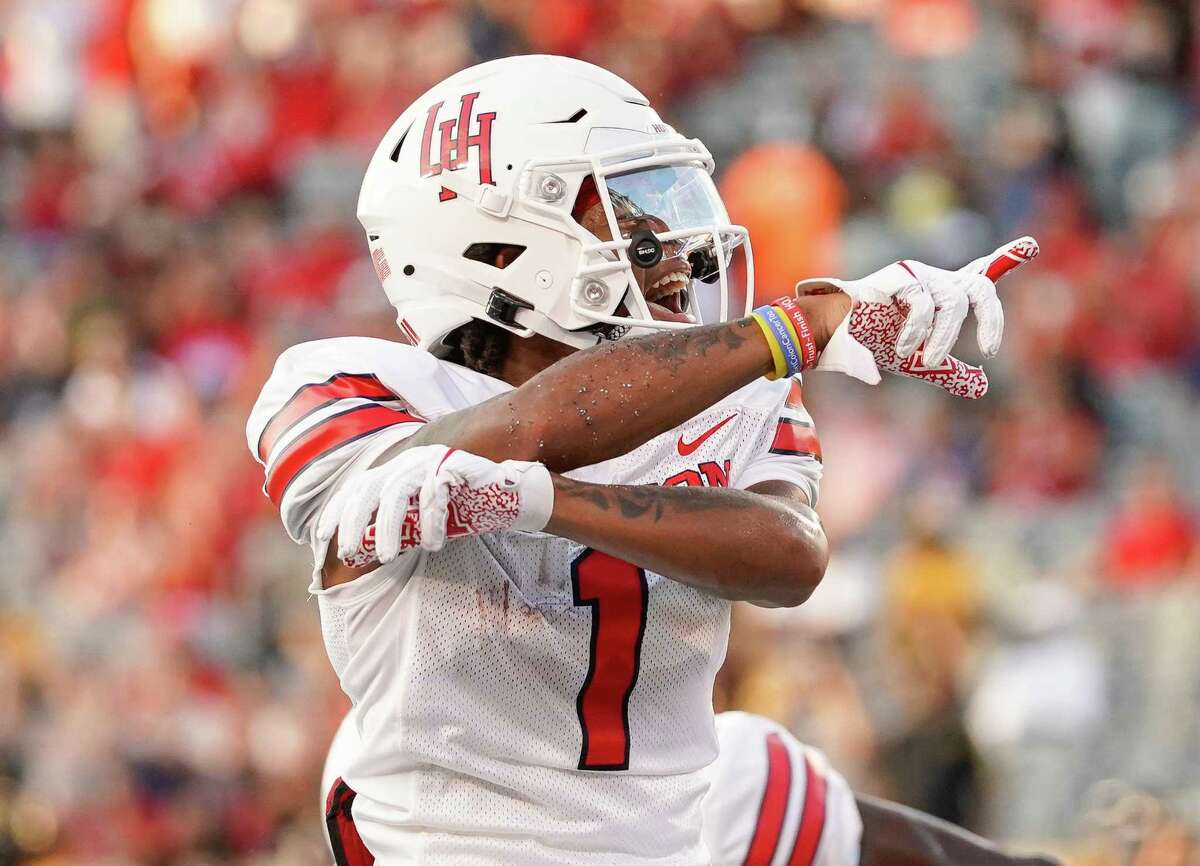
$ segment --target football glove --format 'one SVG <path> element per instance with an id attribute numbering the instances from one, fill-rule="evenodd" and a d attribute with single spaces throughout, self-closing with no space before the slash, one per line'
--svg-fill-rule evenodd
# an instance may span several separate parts
<path id="1" fill-rule="evenodd" d="M 500 464 L 469 453 L 439 445 L 410 448 L 384 464 L 361 473 L 331 497 L 318 522 L 317 538 L 326 543 L 337 533 L 339 558 L 349 566 L 363 566 L 374 560 L 387 564 L 402 552 L 418 548 L 437 552 L 449 538 L 507 530 L 542 530 L 550 518 L 553 504 L 553 487 L 550 473 L 543 464 L 508 460 Z"/>
<path id="2" fill-rule="evenodd" d="M 956 271 L 948 271 L 910 260 L 898 262 L 857 281 L 821 278 L 802 281 L 795 287 L 798 295 L 818 294 L 841 290 L 852 298 L 851 312 L 835 332 L 817 364 L 817 369 L 840 371 L 873 385 L 880 380 L 880 370 L 925 380 L 957 396 L 974 399 L 986 393 L 988 385 L 985 371 L 949 355 L 969 310 L 976 312 L 978 345 L 985 357 L 993 357 L 999 349 L 1003 330 L 1003 311 L 995 290 L 996 280 L 1039 255 L 1039 247 L 1032 237 L 1023 237 L 1007 244 Z"/>

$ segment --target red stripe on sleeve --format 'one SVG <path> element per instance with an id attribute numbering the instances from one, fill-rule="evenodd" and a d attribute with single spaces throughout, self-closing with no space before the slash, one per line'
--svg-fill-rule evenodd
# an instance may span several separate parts
<path id="1" fill-rule="evenodd" d="M 801 383 L 797 379 L 793 378 L 790 384 L 789 394 L 785 400 L 785 407 L 798 410 L 804 410 L 802 399 L 802 388 Z"/>
<path id="2" fill-rule="evenodd" d="M 778 734 L 773 732 L 766 736 L 768 766 L 767 779 L 754 833 L 743 866 L 769 866 L 775 854 L 782 832 L 791 783 L 791 765 L 786 746 Z"/>
<path id="3" fill-rule="evenodd" d="M 354 440 L 397 424 L 420 422 L 418 417 L 386 406 L 366 404 L 327 418 L 294 440 L 268 469 L 265 491 L 274 504 L 279 505 L 288 487 L 305 467 L 314 461 Z"/>
<path id="4" fill-rule="evenodd" d="M 810 455 L 820 461 L 822 457 L 820 442 L 813 427 L 791 419 L 781 418 L 778 423 L 776 433 L 769 450 L 773 453 L 788 455 Z"/>
<path id="5" fill-rule="evenodd" d="M 823 775 L 816 770 L 806 755 L 805 758 L 806 782 L 804 805 L 799 825 L 791 854 L 787 862 L 787 866 L 812 866 L 815 859 L 825 823 L 826 811 L 826 781 Z"/>
<path id="6" fill-rule="evenodd" d="M 338 400 L 355 397 L 377 400 L 398 399 L 398 395 L 383 385 L 375 375 L 337 373 L 325 382 L 308 384 L 301 387 L 271 419 L 260 436 L 257 450 L 261 461 L 266 462 L 271 451 L 281 436 L 297 422 L 313 412 Z"/>

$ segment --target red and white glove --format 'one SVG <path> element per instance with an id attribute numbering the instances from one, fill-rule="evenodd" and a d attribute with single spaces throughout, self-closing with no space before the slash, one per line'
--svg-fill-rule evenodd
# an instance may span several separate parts
<path id="1" fill-rule="evenodd" d="M 497 463 L 469 453 L 439 445 L 411 448 L 384 464 L 365 471 L 336 493 L 325 507 L 318 522 L 317 538 L 325 543 L 338 533 L 338 557 L 349 566 L 363 566 L 375 560 L 387 564 L 402 552 L 418 548 L 437 552 L 449 538 L 508 530 L 541 531 L 550 518 L 553 505 L 553 486 L 549 471 L 540 463 L 509 461 Z"/>
<path id="2" fill-rule="evenodd" d="M 797 283 L 797 296 L 842 290 L 852 298 L 852 308 L 823 351 L 816 368 L 842 372 L 873 385 L 880 381 L 880 370 L 925 380 L 956 396 L 974 399 L 985 395 L 989 383 L 983 370 L 949 355 L 969 310 L 974 310 L 977 321 L 977 340 L 984 357 L 992 357 L 998 352 L 1003 330 L 1003 313 L 994 284 L 1002 276 L 1039 255 L 1038 243 L 1031 237 L 1021 237 L 953 272 L 909 260 L 896 263 L 857 281 L 820 278 Z"/>

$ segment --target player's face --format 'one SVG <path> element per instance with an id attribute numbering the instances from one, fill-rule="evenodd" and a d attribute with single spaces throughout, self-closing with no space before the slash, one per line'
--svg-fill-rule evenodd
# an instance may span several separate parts
<path id="1" fill-rule="evenodd" d="M 653 318 L 665 321 L 693 322 L 687 311 L 691 301 L 689 290 L 692 277 L 692 266 L 683 254 L 683 244 L 677 241 L 663 242 L 663 258 L 651 268 L 631 267 Z M 622 236 L 628 238 L 638 230 L 648 230 L 658 235 L 671 230 L 663 219 L 649 214 L 636 216 L 629 213 L 629 208 L 618 199 L 614 199 L 614 208 Z M 610 228 L 601 203 L 596 202 L 580 218 L 581 224 L 603 241 L 612 240 Z"/>
<path id="2" fill-rule="evenodd" d="M 728 217 L 712 180 L 701 166 L 659 166 L 606 176 L 604 182 L 616 226 L 610 221 L 590 179 L 580 193 L 580 199 L 591 202 L 575 218 L 602 242 L 631 240 L 640 233 L 651 232 L 663 251 L 658 262 L 648 267 L 639 266 L 631 253 L 629 258 L 631 271 L 651 317 L 656 320 L 685 323 L 718 321 L 729 313 L 722 313 L 722 294 L 727 292 L 728 310 L 743 309 L 749 291 L 746 249 L 740 246 L 743 239 L 718 227 L 728 226 Z M 637 319 L 641 316 L 627 298 L 625 314 Z"/>

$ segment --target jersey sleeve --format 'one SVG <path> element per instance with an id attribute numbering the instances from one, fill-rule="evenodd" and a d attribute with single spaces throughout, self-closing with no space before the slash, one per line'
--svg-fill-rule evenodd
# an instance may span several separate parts
<path id="1" fill-rule="evenodd" d="M 798 485 L 808 493 L 810 505 L 815 507 L 818 501 L 822 467 L 821 447 L 812 419 L 802 403 L 802 381 L 797 377 L 790 381 L 789 389 L 777 415 L 769 427 L 756 456 L 736 480 L 736 487 L 743 489 L 767 481 L 785 481 Z"/>
<path id="2" fill-rule="evenodd" d="M 299 544 L 309 541 L 310 525 L 339 482 L 359 468 L 367 468 L 388 448 L 420 429 L 425 419 L 414 410 L 406 395 L 429 387 L 437 362 L 431 355 L 388 341 L 363 338 L 338 338 L 299 344 L 282 353 L 254 405 L 246 429 L 248 446 L 264 471 L 264 492 L 278 508 L 288 535 Z"/>

